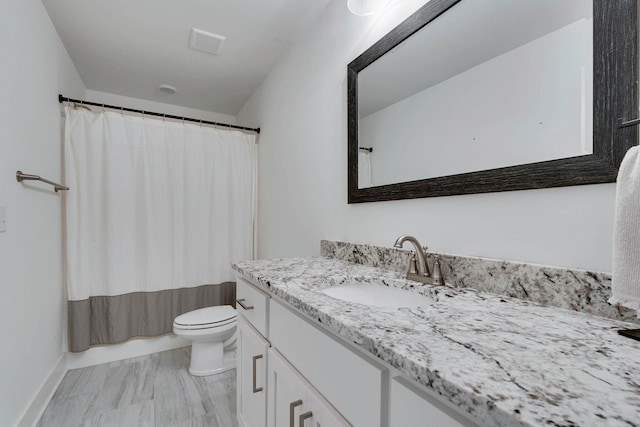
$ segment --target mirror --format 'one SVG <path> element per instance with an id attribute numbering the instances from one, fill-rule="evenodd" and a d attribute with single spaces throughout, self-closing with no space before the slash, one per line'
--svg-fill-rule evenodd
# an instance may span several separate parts
<path id="1" fill-rule="evenodd" d="M 591 0 L 485 0 L 463 2 L 391 50 L 358 74 L 359 144 L 374 151 L 363 151 L 359 157 L 359 188 L 476 171 L 576 156 L 592 154 L 591 114 L 593 77 L 592 10 Z M 436 150 L 429 141 L 441 141 Z"/>
<path id="2" fill-rule="evenodd" d="M 349 203 L 573 185 L 615 181 L 618 165 L 627 149 L 637 143 L 637 133 L 633 127 L 620 127 L 620 121 L 637 117 L 637 6 L 635 0 L 485 0 L 481 2 L 466 0 L 432 0 L 348 65 Z"/>

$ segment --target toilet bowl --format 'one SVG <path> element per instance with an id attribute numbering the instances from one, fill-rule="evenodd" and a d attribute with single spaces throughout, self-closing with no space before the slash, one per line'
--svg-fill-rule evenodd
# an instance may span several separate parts
<path id="1" fill-rule="evenodd" d="M 204 308 L 185 313 L 176 317 L 173 324 L 173 333 L 192 341 L 191 358 L 189 373 L 195 376 L 204 376 L 216 374 L 234 368 L 235 364 L 236 318 L 236 311 L 231 305 L 224 305 Z"/>

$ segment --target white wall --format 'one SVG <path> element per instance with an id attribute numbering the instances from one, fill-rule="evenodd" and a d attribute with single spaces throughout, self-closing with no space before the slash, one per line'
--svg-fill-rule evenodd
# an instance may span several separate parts
<path id="1" fill-rule="evenodd" d="M 192 118 L 229 124 L 236 124 L 236 120 L 235 116 L 223 114 L 179 106 L 168 103 L 162 103 L 135 98 L 112 94 L 88 89 L 86 92 L 86 100 L 93 102 L 142 110 Z M 166 100 L 170 101 L 170 95 L 168 95 Z"/>
<path id="2" fill-rule="evenodd" d="M 260 138 L 259 257 L 274 257 L 319 254 L 319 239 L 334 239 L 390 246 L 400 234 L 412 234 L 435 251 L 457 254 L 500 258 L 545 264 L 610 271 L 615 184 L 562 188 L 347 205 L 346 65 L 424 3 L 419 0 L 396 1 L 379 17 L 358 17 L 349 13 L 344 0 L 333 0 L 320 18 L 279 63 L 237 116 L 239 121 L 263 129 Z"/>
<path id="3" fill-rule="evenodd" d="M 0 426 L 11 426 L 19 421 L 50 375 L 60 364 L 63 353 L 63 322 L 65 305 L 62 282 L 61 239 L 61 196 L 53 192 L 50 187 L 36 183 L 23 185 L 15 181 L 15 170 L 41 175 L 55 181 L 61 178 L 61 115 L 57 97 L 59 92 L 76 97 L 84 97 L 84 85 L 69 58 L 40 0 L 3 0 L 0 9 L 0 79 L 5 86 L 0 107 L 0 204 L 8 205 L 8 231 L 0 234 L 0 323 L 4 326 L 0 356 Z"/>
<path id="4" fill-rule="evenodd" d="M 583 155 L 592 153 L 592 118 L 586 105 L 592 105 L 592 19 L 582 19 L 489 60 L 361 119 L 359 145 L 375 148 L 371 154 L 371 185 L 381 185 Z"/>

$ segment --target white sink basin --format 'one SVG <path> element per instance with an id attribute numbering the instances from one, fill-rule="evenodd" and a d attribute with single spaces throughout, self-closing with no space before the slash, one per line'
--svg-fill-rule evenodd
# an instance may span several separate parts
<path id="1" fill-rule="evenodd" d="M 333 286 L 323 289 L 321 292 L 331 297 L 349 302 L 353 302 L 371 306 L 392 308 L 411 307 L 423 307 L 433 304 L 433 300 L 417 293 L 401 289 L 383 285 L 357 282 L 349 282 L 347 283 Z"/>

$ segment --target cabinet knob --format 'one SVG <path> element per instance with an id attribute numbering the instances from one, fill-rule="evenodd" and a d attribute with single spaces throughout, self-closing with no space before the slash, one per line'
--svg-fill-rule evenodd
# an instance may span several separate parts
<path id="1" fill-rule="evenodd" d="M 302 405 L 302 400 L 297 400 L 295 401 L 290 403 L 290 427 L 295 427 L 294 425 L 295 419 L 294 412 L 296 407 Z"/>
<path id="2" fill-rule="evenodd" d="M 299 418 L 299 427 L 304 427 L 305 420 L 311 418 L 313 415 L 311 411 L 308 411 L 308 412 L 301 414 Z"/>
<path id="3" fill-rule="evenodd" d="M 252 380 L 253 392 L 254 394 L 263 391 L 263 387 L 257 387 L 257 381 L 256 366 L 257 360 L 262 359 L 263 355 L 261 354 L 259 355 L 253 356 L 253 363 L 252 361 L 253 369 L 253 376 Z"/>

